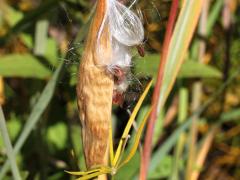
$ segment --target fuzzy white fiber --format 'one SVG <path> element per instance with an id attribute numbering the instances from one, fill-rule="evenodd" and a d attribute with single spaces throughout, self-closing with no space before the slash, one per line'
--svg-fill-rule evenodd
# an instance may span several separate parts
<path id="1" fill-rule="evenodd" d="M 112 53 L 111 57 L 110 64 L 107 64 L 108 68 L 110 69 L 115 66 L 122 67 L 122 68 L 131 66 L 131 57 L 132 59 L 131 51 L 131 47 L 141 44 L 144 38 L 144 30 L 143 25 L 140 19 L 131 9 L 132 5 L 137 1 L 134 0 L 132 4 L 128 7 L 127 7 L 116 0 L 107 0 L 107 7 L 105 17 L 102 23 L 101 27 L 99 31 L 98 38 L 100 38 L 103 30 L 106 25 L 109 27 L 110 32 L 110 36 L 112 48 Z M 104 52 L 101 52 L 101 46 L 100 48 L 96 50 L 100 53 L 100 56 L 104 57 Z"/>

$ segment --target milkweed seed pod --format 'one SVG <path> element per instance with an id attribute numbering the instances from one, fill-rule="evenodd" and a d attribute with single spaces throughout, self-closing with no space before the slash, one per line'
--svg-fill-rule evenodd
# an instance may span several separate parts
<path id="1" fill-rule="evenodd" d="M 82 134 L 85 157 L 86 164 L 88 169 L 92 168 L 97 165 L 106 165 L 107 163 L 108 144 L 109 134 L 109 128 L 111 117 L 112 98 L 113 88 L 113 84 L 114 84 L 112 75 L 107 72 L 105 67 L 101 65 L 103 58 L 101 58 L 96 50 L 100 46 L 106 57 L 111 55 L 111 50 L 109 33 L 109 29 L 106 25 L 103 29 L 100 37 L 98 39 L 99 30 L 105 15 L 106 7 L 106 0 L 99 0 L 96 13 L 90 28 L 90 31 L 86 43 L 86 45 L 80 65 L 79 69 L 79 73 L 77 89 L 78 103 L 80 113 L 80 117 L 82 128 Z M 111 58 L 106 58 L 106 65 Z"/>
<path id="2" fill-rule="evenodd" d="M 87 168 L 90 169 L 96 166 L 107 165 L 108 161 L 108 150 L 109 130 L 111 122 L 112 100 L 114 88 L 114 69 L 119 68 L 128 68 L 131 64 L 131 57 L 130 48 L 141 43 L 144 37 L 144 32 L 142 24 L 139 18 L 127 7 L 115 0 L 98 0 L 95 15 L 91 24 L 84 51 L 80 64 L 78 76 L 77 93 L 78 99 L 79 115 L 82 127 L 82 135 L 84 152 Z"/>

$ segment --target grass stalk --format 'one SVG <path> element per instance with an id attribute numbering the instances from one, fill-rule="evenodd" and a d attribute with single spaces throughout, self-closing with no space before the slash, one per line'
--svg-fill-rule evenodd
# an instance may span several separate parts
<path id="1" fill-rule="evenodd" d="M 14 152 L 13 153 L 13 149 L 8 132 L 6 124 L 6 121 L 3 113 L 2 106 L 0 106 L 0 128 L 3 140 L 6 147 L 6 150 L 7 154 L 10 164 L 12 172 L 14 179 L 15 180 L 21 180 L 21 177 L 17 165 Z"/>
<path id="2" fill-rule="evenodd" d="M 190 132 L 189 154 L 187 165 L 186 173 L 186 177 L 187 179 L 190 178 L 190 173 L 191 175 L 194 166 L 196 151 L 196 144 L 198 133 L 198 116 L 194 116 L 193 119 L 193 121 Z M 201 103 L 202 89 L 202 85 L 201 81 L 197 81 L 199 82 L 194 83 L 193 88 L 193 94 L 192 107 L 191 105 L 192 109 L 193 112 L 200 107 Z M 205 37 L 206 33 L 207 18 L 208 16 L 209 2 L 210 1 L 206 0 L 203 6 L 202 12 L 199 23 L 199 28 L 198 33 L 199 31 L 200 36 Z M 201 39 L 199 43 L 198 60 L 201 63 L 203 63 L 206 47 L 206 43 L 202 40 Z"/>
<path id="3" fill-rule="evenodd" d="M 231 15 L 231 1 L 227 0 L 224 0 L 224 4 L 222 12 L 222 23 L 224 31 L 225 45 L 224 50 L 224 54 L 223 63 L 224 61 L 223 68 L 223 79 L 222 77 L 223 83 L 227 78 L 228 80 L 229 73 L 231 66 L 231 48 L 232 42 L 231 44 L 232 38 L 232 31 L 233 31 Z M 226 97 L 227 89 L 226 89 L 223 96 L 222 95 L 221 104 L 222 104 L 221 111 L 224 111 L 225 108 L 224 107 L 226 99 Z"/>
<path id="4" fill-rule="evenodd" d="M 170 92 L 172 89 L 178 73 L 182 64 L 194 32 L 202 9 L 202 5 L 204 4 L 204 0 L 194 1 L 189 0 L 184 3 L 179 15 L 176 25 L 174 29 L 165 60 L 162 59 L 162 61 L 160 65 L 160 70 L 162 75 L 160 79 L 158 78 L 158 82 L 160 80 L 159 93 L 154 93 L 153 101 L 156 102 L 156 97 L 159 97 L 156 103 L 152 103 L 154 112 L 151 117 L 149 123 L 145 140 L 145 144 L 141 166 L 140 179 L 146 179 L 146 175 L 148 164 L 149 166 L 149 161 L 151 153 L 151 145 L 153 130 L 157 114 L 158 114 L 164 105 Z M 175 14 L 170 12 L 170 15 Z M 164 58 L 164 55 L 161 56 Z"/>
<path id="5" fill-rule="evenodd" d="M 196 158 L 196 167 L 195 165 L 196 169 L 192 172 L 190 179 L 193 180 L 197 180 L 200 174 L 202 168 L 205 161 L 210 148 L 216 133 L 217 133 L 218 127 L 219 127 L 218 125 L 214 125 L 211 129 L 209 133 L 207 134 L 206 138 L 205 138 L 203 143 Z"/>
<path id="6" fill-rule="evenodd" d="M 150 115 L 150 116 L 145 139 L 142 156 L 140 170 L 140 179 L 144 180 L 145 178 L 146 180 L 148 165 L 150 160 L 151 152 L 151 147 L 154 129 L 155 122 L 159 113 L 157 109 L 160 90 L 162 82 L 163 77 L 164 67 L 165 66 L 168 49 L 170 42 L 175 22 L 177 16 L 178 4 L 178 0 L 173 0 L 171 7 L 169 20 L 168 21 L 166 33 L 163 45 L 161 61 L 158 72 L 157 82 L 156 83 L 152 99 L 152 107 L 153 109 Z"/>
<path id="7" fill-rule="evenodd" d="M 181 133 L 183 134 L 180 134 L 178 141 L 176 145 L 176 148 L 174 152 L 174 162 L 172 174 L 170 177 L 170 180 L 178 180 L 179 178 L 179 174 L 180 164 L 181 158 L 185 143 L 186 139 L 186 133 Z M 183 87 L 179 89 L 179 102 L 178 119 L 178 123 L 179 125 L 183 124 L 185 119 L 187 119 L 188 109 L 188 103 L 189 95 L 187 88 Z"/>

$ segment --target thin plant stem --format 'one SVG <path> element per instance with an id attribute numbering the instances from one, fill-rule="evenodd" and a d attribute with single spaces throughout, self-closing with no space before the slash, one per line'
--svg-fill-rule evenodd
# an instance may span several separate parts
<path id="1" fill-rule="evenodd" d="M 159 95 L 163 77 L 164 69 L 165 63 L 166 65 L 166 60 L 168 49 L 170 42 L 175 22 L 177 15 L 179 1 L 177 0 L 173 0 L 172 3 L 171 7 L 170 14 L 167 26 L 166 33 L 163 45 L 161 60 L 158 71 L 158 75 L 153 95 L 152 100 L 152 105 L 153 109 L 150 115 L 149 122 L 147 128 L 144 146 L 142 155 L 140 171 L 140 178 L 141 180 L 145 180 L 146 179 L 148 166 L 150 160 L 152 139 L 154 130 L 154 125 L 156 121 L 158 112 L 157 111 Z"/>
<path id="2" fill-rule="evenodd" d="M 8 132 L 6 124 L 6 121 L 3 113 L 2 106 L 0 106 L 0 128 L 3 140 L 6 147 L 8 159 L 9 159 L 12 172 L 14 179 L 15 180 L 21 180 L 21 178 L 17 164 L 15 159 L 15 155 L 13 151 L 13 149 Z"/>
<path id="3" fill-rule="evenodd" d="M 178 180 L 179 178 L 179 174 L 180 162 L 182 157 L 182 153 L 185 145 L 186 139 L 186 133 L 184 132 L 180 134 L 178 141 L 175 147 L 176 147 L 174 151 L 174 159 L 173 170 L 169 179 L 172 180 Z M 183 87 L 181 87 L 179 91 L 179 97 L 178 116 L 178 124 L 181 125 L 182 125 L 187 118 L 188 110 L 188 105 L 189 93 L 187 88 Z"/>
<path id="4" fill-rule="evenodd" d="M 5 100 L 4 95 L 4 80 L 2 76 L 0 76 L 0 105 L 3 105 L 4 103 L 4 98 Z"/>
<path id="5" fill-rule="evenodd" d="M 190 179 L 193 180 L 197 180 L 200 174 L 200 171 L 203 166 L 204 163 L 206 159 L 208 153 L 213 141 L 216 134 L 219 128 L 219 125 L 214 125 L 210 130 L 208 134 L 207 134 L 196 158 L 196 164 L 197 170 L 194 170 L 191 175 Z"/>
<path id="6" fill-rule="evenodd" d="M 224 54 L 223 63 L 224 61 L 223 68 L 223 83 L 227 78 L 228 80 L 229 73 L 231 66 L 231 53 L 230 55 L 232 36 L 232 29 L 231 10 L 231 0 L 224 0 L 224 4 L 222 14 L 222 23 L 224 31 L 225 45 L 224 50 Z M 224 111 L 224 107 L 226 99 L 226 93 L 227 89 L 225 89 L 221 101 L 222 106 L 220 111 Z"/>
<path id="7" fill-rule="evenodd" d="M 196 154 L 196 143 L 198 134 L 197 130 L 198 132 L 198 116 L 194 116 L 190 131 L 189 155 L 187 165 L 186 174 L 186 178 L 189 179 L 191 174 L 194 167 L 195 158 Z M 203 82 L 199 81 L 193 84 L 193 95 L 192 106 L 192 111 L 194 111 L 199 108 L 200 104 L 201 106 L 202 87 L 202 83 Z M 206 0 L 203 6 L 202 11 L 202 12 L 199 23 L 199 34 L 203 37 L 205 37 L 206 33 L 207 18 L 208 16 L 209 2 L 210 1 Z M 206 47 L 206 43 L 202 40 L 201 39 L 199 43 L 199 47 L 198 56 L 197 54 L 199 63 L 204 63 L 203 61 L 205 53 Z"/>

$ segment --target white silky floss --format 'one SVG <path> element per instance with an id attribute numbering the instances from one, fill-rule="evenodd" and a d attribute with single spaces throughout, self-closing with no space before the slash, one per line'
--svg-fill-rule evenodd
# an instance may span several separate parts
<path id="1" fill-rule="evenodd" d="M 101 37 L 102 31 L 105 25 L 108 25 L 110 32 L 110 36 L 112 47 L 112 54 L 110 64 L 105 64 L 110 72 L 112 72 L 113 67 L 128 68 L 131 66 L 131 62 L 132 56 L 130 51 L 131 47 L 141 44 L 144 38 L 144 29 L 142 23 L 140 19 L 134 12 L 130 10 L 131 6 L 137 1 L 135 0 L 129 8 L 125 6 L 116 0 L 107 0 L 107 6 L 106 13 L 98 34 L 98 39 Z M 101 47 L 97 46 L 100 48 L 96 50 L 100 53 L 100 57 L 104 57 L 104 52 L 101 52 Z"/>

